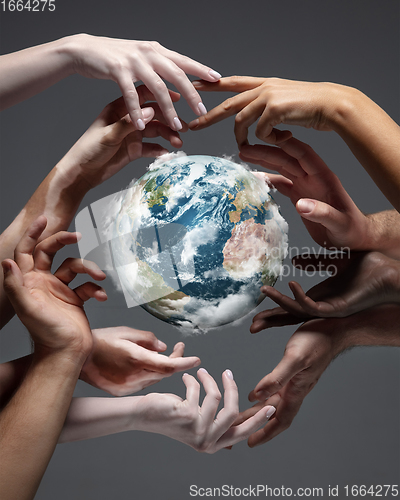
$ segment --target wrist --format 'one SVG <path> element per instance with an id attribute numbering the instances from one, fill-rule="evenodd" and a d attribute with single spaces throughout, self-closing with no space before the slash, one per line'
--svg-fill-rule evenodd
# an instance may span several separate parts
<path id="1" fill-rule="evenodd" d="M 325 111 L 327 123 L 328 123 L 331 129 L 339 134 L 347 127 L 352 118 L 357 112 L 357 103 L 363 94 L 356 89 L 343 85 L 332 83 L 326 83 L 329 98 L 325 98 L 326 106 L 327 106 Z"/>
<path id="2" fill-rule="evenodd" d="M 32 356 L 33 361 L 39 361 L 48 360 L 49 363 L 59 363 L 68 369 L 77 369 L 79 374 L 84 364 L 92 349 L 92 342 L 88 339 L 88 340 L 76 342 L 72 345 L 64 346 L 66 347 L 53 348 L 43 345 L 35 343 L 34 352 Z"/>
<path id="3" fill-rule="evenodd" d="M 66 70 L 69 76 L 70 75 L 79 73 L 78 68 L 79 54 L 80 56 L 81 50 L 82 42 L 84 38 L 90 36 L 85 34 L 76 34 L 64 37 L 57 42 L 59 42 L 58 49 L 59 53 L 65 58 L 66 64 Z"/>

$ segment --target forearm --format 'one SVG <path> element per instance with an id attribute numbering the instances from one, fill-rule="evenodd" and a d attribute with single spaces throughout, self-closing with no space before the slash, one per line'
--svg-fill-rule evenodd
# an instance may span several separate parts
<path id="1" fill-rule="evenodd" d="M 71 57 L 71 46 L 74 41 L 74 36 L 67 37 L 48 43 L 9 54 L 4 55 L 0 57 L 0 72 L 2 76 L 0 83 L 0 110 L 10 107 L 43 91 L 74 72 L 73 61 Z"/>
<path id="2" fill-rule="evenodd" d="M 144 396 L 128 396 L 119 398 L 73 398 L 66 418 L 65 423 L 59 438 L 59 443 L 88 439 L 94 438 L 131 430 L 139 430 L 140 410 L 140 402 Z"/>
<path id="3" fill-rule="evenodd" d="M 5 407 L 16 390 L 18 389 L 30 366 L 32 361 L 32 354 L 24 357 L 0 364 L 0 411 Z"/>
<path id="4" fill-rule="evenodd" d="M 332 110 L 329 114 L 332 129 L 338 133 L 347 144 L 355 156 L 387 198 L 398 211 L 400 210 L 400 127 L 391 119 L 389 115 L 363 93 L 353 88 L 336 85 L 332 87 L 334 96 Z M 332 105 L 330 100 L 327 105 Z"/>
<path id="5" fill-rule="evenodd" d="M 0 461 L 2 465 L 0 472 L 0 482 L 2 486 L 2 499 L 7 500 L 16 499 L 23 500 L 33 498 L 52 455 L 64 422 L 83 360 L 81 362 L 56 354 L 38 358 L 33 361 L 24 380 L 12 399 L 0 415 Z"/>
<path id="6" fill-rule="evenodd" d="M 41 237 L 43 239 L 61 230 L 67 230 L 84 196 L 89 189 L 88 183 L 78 175 L 69 174 L 65 164 L 68 160 L 63 159 L 49 174 L 40 185 L 17 217 L 0 236 L 0 261 L 9 258 L 13 258 L 15 248 L 28 227 L 40 215 L 45 215 L 48 222 L 45 231 Z M 0 273 L 0 329 L 14 316 L 14 311 L 3 290 L 3 273 Z"/>
<path id="7" fill-rule="evenodd" d="M 368 215 L 367 214 L 368 227 L 367 231 L 368 235 L 365 241 L 366 248 L 362 249 L 372 251 L 377 250 L 393 258 L 400 259 L 400 213 L 396 210 L 390 210 Z"/>
<path id="8" fill-rule="evenodd" d="M 343 340 L 339 351 L 349 348 L 359 346 L 385 346 L 400 347 L 400 305 L 394 304 L 385 304 L 361 312 L 345 318 L 339 318 L 331 320 L 336 323 L 335 334 L 340 336 Z"/>

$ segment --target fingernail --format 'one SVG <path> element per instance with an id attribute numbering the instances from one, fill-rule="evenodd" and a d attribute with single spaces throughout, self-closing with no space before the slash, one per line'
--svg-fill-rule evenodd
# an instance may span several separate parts
<path id="1" fill-rule="evenodd" d="M 209 73 L 209 75 L 213 78 L 217 80 L 219 80 L 222 76 L 221 74 L 214 70 L 210 70 Z"/>
<path id="2" fill-rule="evenodd" d="M 208 374 L 208 372 L 205 368 L 201 368 L 197 371 L 202 372 Z"/>
<path id="3" fill-rule="evenodd" d="M 190 128 L 192 129 L 196 128 L 199 124 L 199 120 L 197 119 L 193 120 L 190 124 Z"/>
<path id="4" fill-rule="evenodd" d="M 228 369 L 226 370 L 225 371 L 227 378 L 230 378 L 228 379 L 233 380 L 234 376 L 233 378 L 233 374 L 231 370 Z"/>
<path id="5" fill-rule="evenodd" d="M 184 373 L 183 373 L 182 377 L 187 376 L 185 375 L 190 375 L 186 372 Z"/>
<path id="6" fill-rule="evenodd" d="M 157 347 L 159 350 L 163 350 L 166 349 L 167 345 L 163 342 L 158 340 Z"/>
<path id="7" fill-rule="evenodd" d="M 301 199 L 297 202 L 297 207 L 301 213 L 311 213 L 315 206 L 315 203 L 309 200 Z"/>
<path id="8" fill-rule="evenodd" d="M 182 129 L 183 127 L 182 128 L 182 123 L 180 121 L 178 117 L 174 117 L 173 121 L 175 130 L 177 131 Z"/>
<path id="9" fill-rule="evenodd" d="M 198 105 L 198 110 L 201 115 L 203 115 L 207 114 L 207 110 L 205 106 L 201 101 Z"/>
<path id="10" fill-rule="evenodd" d="M 263 391 L 257 391 L 256 393 L 255 391 L 255 395 L 257 399 L 257 400 L 261 401 L 262 400 L 266 400 L 270 397 L 270 393 Z"/>
<path id="11" fill-rule="evenodd" d="M 272 415 L 276 412 L 276 408 L 274 407 L 270 407 L 272 408 L 269 408 L 265 415 L 267 419 L 270 419 Z"/>
<path id="12" fill-rule="evenodd" d="M 139 130 L 143 130 L 145 129 L 145 125 L 142 119 L 138 119 L 136 123 L 138 131 Z"/>
<path id="13" fill-rule="evenodd" d="M 200 87 L 202 84 L 202 82 L 197 80 L 195 80 L 191 82 L 194 87 Z"/>
<path id="14" fill-rule="evenodd" d="M 199 359 L 195 362 L 195 366 L 197 366 L 201 364 L 201 360 Z"/>

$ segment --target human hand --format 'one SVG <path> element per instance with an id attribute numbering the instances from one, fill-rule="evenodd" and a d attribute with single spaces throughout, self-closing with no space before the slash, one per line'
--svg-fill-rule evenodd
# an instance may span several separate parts
<path id="1" fill-rule="evenodd" d="M 184 443 L 201 452 L 214 453 L 222 448 L 230 446 L 246 438 L 269 419 L 275 410 L 269 405 L 253 415 L 240 425 L 231 427 L 238 415 L 238 390 L 231 371 L 227 370 L 223 373 L 222 378 L 225 391 L 224 396 L 224 406 L 215 417 L 221 398 L 221 394 L 216 383 L 206 370 L 202 368 L 196 373 L 204 387 L 206 394 L 203 404 L 199 407 L 200 384 L 190 374 L 183 374 L 183 380 L 187 391 L 185 400 L 176 395 L 152 393 L 143 397 L 138 405 L 139 419 L 134 425 L 135 429 L 162 434 Z"/>
<path id="2" fill-rule="evenodd" d="M 170 356 L 159 355 L 159 351 L 165 351 L 167 346 L 156 338 L 152 332 L 143 331 L 121 326 L 117 327 L 92 330 L 93 340 L 93 347 L 82 369 L 80 379 L 115 396 L 123 396 L 137 392 L 179 371 L 188 370 L 200 364 L 200 359 L 196 357 L 183 357 L 185 344 L 181 342 L 176 344 Z"/>
<path id="3" fill-rule="evenodd" d="M 315 317 L 344 317 L 380 304 L 400 302 L 400 261 L 390 258 L 378 252 L 355 252 L 349 257 L 342 255 L 301 256 L 294 258 L 294 265 L 302 269 L 308 269 L 334 271 L 334 275 L 326 280 L 314 286 L 305 294 L 300 285 L 293 281 L 288 284 L 294 295 L 295 300 L 289 298 L 273 288 L 268 286 L 262 287 L 261 291 L 279 305 L 282 310 L 286 311 L 289 315 L 286 319 L 297 316 L 298 322 Z M 254 334 L 270 325 L 271 317 L 282 312 L 275 309 L 275 314 L 266 314 L 260 313 L 254 317 L 251 330 Z"/>
<path id="4" fill-rule="evenodd" d="M 172 130 L 165 124 L 157 103 L 151 103 L 152 107 L 144 108 L 148 125 L 144 131 L 135 130 L 126 109 L 125 103 L 122 97 L 106 106 L 95 121 L 64 157 L 56 168 L 66 177 L 83 179 L 91 188 L 103 182 L 115 174 L 130 162 L 142 157 L 155 157 L 169 152 L 158 144 L 142 142 L 144 138 L 150 138 L 161 137 L 170 142 L 173 147 L 179 148 L 183 145 L 178 133 Z M 141 105 L 154 97 L 145 86 L 140 86 L 137 90 Z M 173 101 L 179 100 L 180 96 L 175 92 L 169 91 Z"/>
<path id="5" fill-rule="evenodd" d="M 167 49 L 155 41 L 138 41 L 115 39 L 82 34 L 73 36 L 72 48 L 69 53 L 72 57 L 75 72 L 86 77 L 113 80 L 118 84 L 125 101 L 127 110 L 136 129 L 141 130 L 145 129 L 144 116 L 141 109 L 140 99 L 133 83 L 141 80 L 154 95 L 169 126 L 174 130 L 180 130 L 182 126 L 174 108 L 173 102 L 163 79 L 172 83 L 185 98 L 194 112 L 198 115 L 205 114 L 206 110 L 199 95 L 187 77 L 186 73 L 194 75 L 211 82 L 218 81 L 221 76 L 210 68 L 176 52 Z"/>
<path id="6" fill-rule="evenodd" d="M 353 91 L 351 88 L 329 83 L 295 81 L 276 78 L 261 78 L 238 76 L 231 76 L 214 83 L 202 82 L 192 82 L 196 89 L 202 91 L 219 91 L 240 93 L 238 95 L 228 99 L 205 115 L 191 122 L 188 127 L 194 130 L 200 130 L 233 115 L 237 115 L 235 119 L 235 135 L 239 147 L 247 143 L 248 128 L 259 119 L 255 133 L 257 138 L 271 144 L 276 144 L 290 137 L 290 131 L 280 131 L 274 128 L 280 124 L 300 125 L 304 127 L 327 131 L 332 129 L 332 123 L 336 109 L 336 103 L 340 101 L 345 93 Z"/>
<path id="7" fill-rule="evenodd" d="M 30 226 L 15 249 L 14 260 L 7 259 L 2 262 L 4 273 L 4 289 L 14 309 L 22 322 L 27 328 L 35 344 L 35 352 L 66 351 L 81 354 L 86 357 L 92 346 L 92 337 L 89 324 L 83 308 L 83 303 L 92 297 L 100 301 L 106 300 L 107 296 L 100 286 L 88 281 L 73 290 L 67 286 L 78 274 L 87 274 L 97 280 L 105 279 L 105 275 L 95 264 L 81 259 L 66 259 L 53 275 L 50 271 L 54 256 L 63 246 L 78 242 L 78 234 L 61 231 L 37 243 L 48 222 L 42 215 Z"/>
<path id="8" fill-rule="evenodd" d="M 347 247 L 353 250 L 369 250 L 370 233 L 372 229 L 370 219 L 360 211 L 342 185 L 339 179 L 328 167 L 310 146 L 294 138 L 292 138 L 276 147 L 261 145 L 246 145 L 241 148 L 240 157 L 243 161 L 255 164 L 278 171 L 281 175 L 257 172 L 257 176 L 272 184 L 282 194 L 290 198 L 312 238 L 321 246 L 329 248 L 340 248 Z"/>

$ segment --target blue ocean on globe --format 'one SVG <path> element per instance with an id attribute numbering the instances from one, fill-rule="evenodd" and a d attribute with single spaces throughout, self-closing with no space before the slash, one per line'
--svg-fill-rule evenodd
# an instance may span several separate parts
<path id="1" fill-rule="evenodd" d="M 111 244 L 113 257 L 124 292 L 150 313 L 162 320 L 186 330 L 203 331 L 235 321 L 251 312 L 264 297 L 259 290 L 263 284 L 273 285 L 280 274 L 282 262 L 287 252 L 287 226 L 269 192 L 268 186 L 244 166 L 223 158 L 208 156 L 186 156 L 183 152 L 161 156 L 149 168 L 148 172 L 130 186 L 120 204 L 114 225 L 114 237 Z"/>

